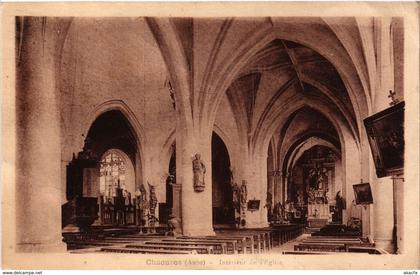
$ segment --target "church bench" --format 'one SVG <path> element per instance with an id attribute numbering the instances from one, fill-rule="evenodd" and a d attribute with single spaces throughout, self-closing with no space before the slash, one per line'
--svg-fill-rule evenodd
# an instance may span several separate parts
<path id="1" fill-rule="evenodd" d="M 246 229 L 243 231 L 238 231 L 234 233 L 236 234 L 230 234 L 233 236 L 237 236 L 237 235 L 241 236 L 245 236 L 251 238 L 252 238 L 253 247 L 260 253 L 266 250 L 270 250 L 271 240 L 271 236 L 270 232 L 262 231 L 260 230 Z M 252 254 L 255 251 L 251 251 Z"/>
<path id="2" fill-rule="evenodd" d="M 271 229 L 272 235 L 273 245 L 279 246 L 293 239 L 294 239 L 303 234 L 304 226 L 305 225 L 293 224 L 279 224 L 275 225 L 272 225 Z"/>
<path id="3" fill-rule="evenodd" d="M 167 236 L 159 234 L 137 234 L 133 235 L 126 235 L 114 236 L 114 238 L 134 239 L 139 238 L 170 238 L 170 236 Z"/>
<path id="4" fill-rule="evenodd" d="M 294 250 L 297 251 L 312 251 L 331 252 L 337 252 L 346 251 L 346 245 L 344 244 L 335 244 L 315 243 L 301 243 L 294 246 Z"/>
<path id="5" fill-rule="evenodd" d="M 250 234 L 246 232 L 241 232 L 235 231 L 233 234 L 233 230 L 229 232 L 218 232 L 216 236 L 223 237 L 244 238 L 245 238 L 244 242 L 241 242 L 245 244 L 245 245 L 242 250 L 241 246 L 240 249 L 242 253 L 246 253 L 246 251 L 250 252 L 252 254 L 256 251 L 254 250 L 260 251 L 261 245 L 258 237 L 254 235 Z"/>
<path id="6" fill-rule="evenodd" d="M 235 240 L 236 242 L 236 248 L 238 253 L 240 253 L 245 254 L 248 249 L 251 254 L 253 251 L 252 246 L 253 248 L 254 242 L 253 236 L 243 235 L 217 235 L 215 236 L 207 236 L 208 238 L 216 240 Z"/>
<path id="7" fill-rule="evenodd" d="M 283 251 L 282 254 L 285 255 L 323 255 L 334 254 L 338 252 L 330 252 L 312 251 Z"/>
<path id="8" fill-rule="evenodd" d="M 133 237 L 127 238 L 121 237 L 115 238 L 116 240 L 127 241 L 134 242 L 132 241 L 137 241 L 154 240 L 168 240 L 175 239 L 172 237 L 161 237 L 149 236 L 147 237 Z"/>
<path id="9" fill-rule="evenodd" d="M 342 240 L 338 239 L 314 239 L 308 238 L 303 240 L 306 240 L 304 241 L 321 242 L 353 242 L 364 243 L 360 240 L 354 239 L 353 240 L 347 239 L 340 239 Z"/>
<path id="10" fill-rule="evenodd" d="M 355 245 L 362 244 L 362 241 L 346 240 L 310 240 L 304 239 L 306 240 L 302 240 L 302 243 L 318 243 L 335 244 L 345 244 L 349 245 L 350 244 Z"/>
<path id="11" fill-rule="evenodd" d="M 289 250 L 291 251 L 283 251 L 282 254 L 285 255 L 338 255 L 336 254 L 343 255 L 353 255 L 356 253 L 342 252 L 335 252 L 331 251 L 327 252 L 317 251 L 295 251 Z"/>
<path id="12" fill-rule="evenodd" d="M 87 241 L 72 241 L 67 243 L 69 249 L 76 249 L 79 247 L 84 248 L 82 247 L 95 246 L 109 246 L 117 244 L 122 244 L 127 243 L 129 242 L 116 242 L 104 240 L 91 240 Z"/>
<path id="13" fill-rule="evenodd" d="M 213 247 L 213 253 L 216 254 L 226 254 L 228 253 L 227 248 L 227 244 L 226 242 L 214 241 L 196 241 L 176 240 L 163 240 L 161 241 L 146 241 L 143 243 L 148 244 L 167 244 L 171 245 L 188 246 L 209 246 Z"/>
<path id="14" fill-rule="evenodd" d="M 226 242 L 227 246 L 228 252 L 232 252 L 232 254 L 236 254 L 240 252 L 239 244 L 239 240 L 236 238 L 220 238 L 215 236 L 205 237 L 194 237 L 184 236 L 180 236 L 176 238 L 177 240 L 196 241 L 215 241 Z M 242 240 L 242 239 L 243 238 L 239 239 Z"/>
<path id="15" fill-rule="evenodd" d="M 350 240 L 348 241 L 360 240 L 360 238 L 355 238 L 343 237 L 327 236 L 310 236 L 306 238 L 308 239 L 317 240 Z"/>
<path id="16" fill-rule="evenodd" d="M 228 229 L 216 230 L 217 234 L 224 235 L 232 235 L 237 234 L 244 235 L 248 235 L 252 234 L 254 237 L 254 243 L 258 243 L 258 241 L 261 242 L 261 247 L 266 249 L 268 250 L 272 248 L 272 229 L 270 228 L 259 228 L 255 229 L 251 228 L 245 228 L 241 229 Z"/>
<path id="17" fill-rule="evenodd" d="M 389 254 L 388 252 L 382 249 L 373 247 L 361 246 L 349 246 L 347 249 L 348 252 L 366 253 L 371 254 Z"/>
<path id="18" fill-rule="evenodd" d="M 125 253 L 129 253 L 150 254 L 194 254 L 194 251 L 176 250 L 167 250 L 147 248 L 137 248 L 117 247 L 104 247 L 106 248 L 101 248 L 101 252 Z"/>
<path id="19" fill-rule="evenodd" d="M 157 249 L 164 250 L 189 251 L 194 251 L 198 254 L 213 254 L 213 246 L 185 246 L 177 244 L 149 244 L 145 243 L 143 244 L 135 244 L 125 245 L 126 248 L 147 249 Z"/>

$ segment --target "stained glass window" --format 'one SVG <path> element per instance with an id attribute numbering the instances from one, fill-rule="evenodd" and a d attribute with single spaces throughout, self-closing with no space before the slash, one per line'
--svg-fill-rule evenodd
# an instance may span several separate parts
<path id="1" fill-rule="evenodd" d="M 115 151 L 111 151 L 103 156 L 100 165 L 100 193 L 106 198 L 111 198 L 116 196 L 116 190 L 118 187 L 126 191 L 125 181 L 126 165 L 122 156 Z"/>

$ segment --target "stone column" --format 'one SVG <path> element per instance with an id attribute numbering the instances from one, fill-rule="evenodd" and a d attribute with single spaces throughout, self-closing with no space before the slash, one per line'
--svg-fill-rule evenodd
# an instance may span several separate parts
<path id="1" fill-rule="evenodd" d="M 176 153 L 177 181 L 182 184 L 181 192 L 182 224 L 183 235 L 192 236 L 197 236 L 214 235 L 212 216 L 212 196 L 211 141 L 211 136 L 204 139 L 197 138 L 194 134 L 187 131 L 179 121 L 177 127 Z M 195 154 L 201 154 L 201 159 L 206 167 L 205 180 L 205 189 L 201 192 L 195 192 L 193 185 L 193 166 L 192 162 Z"/>
<path id="2" fill-rule="evenodd" d="M 374 169 L 373 159 L 371 157 L 371 179 L 374 202 L 373 206 L 374 218 L 374 240 L 377 247 L 382 248 L 390 252 L 394 252 L 393 241 L 394 218 L 393 201 L 393 183 L 390 177 L 377 178 Z M 394 90 L 394 85 L 392 53 L 392 43 L 390 35 L 391 29 L 391 22 L 390 18 L 381 17 L 375 20 L 377 51 L 377 83 L 374 97 L 373 112 L 376 113 L 388 108 L 390 100 L 388 97 L 389 90 Z"/>
<path id="3" fill-rule="evenodd" d="M 25 252 L 64 251 L 66 245 L 62 242 L 61 229 L 61 198 L 63 192 L 61 182 L 61 159 L 59 101 L 56 90 L 57 48 L 61 48 L 58 42 L 63 21 L 42 17 L 30 17 L 25 19 L 23 29 L 20 56 L 17 62 L 17 117 L 18 121 L 17 130 L 17 160 L 16 209 L 17 251 Z"/>
<path id="4" fill-rule="evenodd" d="M 397 209 L 394 209 L 394 213 L 397 215 L 393 217 L 396 224 L 396 254 L 404 254 L 404 244 L 403 240 L 404 232 L 404 207 L 403 203 L 404 195 L 404 178 L 398 176 L 393 179 L 394 197 L 394 206 Z"/>
<path id="5" fill-rule="evenodd" d="M 173 201 L 172 214 L 177 218 L 181 220 L 182 218 L 182 211 L 181 207 L 182 203 L 182 195 L 181 197 L 182 189 L 182 185 L 180 184 L 173 184 L 172 187 L 173 197 Z"/>

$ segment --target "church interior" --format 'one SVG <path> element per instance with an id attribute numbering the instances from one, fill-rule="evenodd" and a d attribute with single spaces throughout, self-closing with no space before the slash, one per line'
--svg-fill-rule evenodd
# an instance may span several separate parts
<path id="1" fill-rule="evenodd" d="M 286 254 L 329 254 L 340 253 L 397 254 L 404 252 L 403 202 L 404 186 L 404 147 L 403 124 L 404 96 L 404 20 L 399 17 L 263 17 L 258 18 L 120 17 L 29 17 L 15 17 L 17 158 L 16 199 L 17 226 L 16 249 L 20 251 L 66 251 L 73 253 L 218 254 L 273 253 Z"/>

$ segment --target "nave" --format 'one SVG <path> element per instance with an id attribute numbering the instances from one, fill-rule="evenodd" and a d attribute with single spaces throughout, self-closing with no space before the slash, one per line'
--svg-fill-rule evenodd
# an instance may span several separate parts
<path id="1" fill-rule="evenodd" d="M 314 236 L 304 233 L 303 225 L 286 225 L 275 228 L 248 230 L 228 230 L 224 229 L 216 230 L 216 236 L 189 237 L 185 236 L 173 237 L 160 234 L 129 233 L 129 229 L 104 232 L 101 237 L 81 240 L 67 235 L 66 240 L 71 253 L 113 253 L 154 254 L 266 254 L 275 253 L 293 255 L 348 253 L 389 254 L 384 250 L 377 248 L 366 239 L 359 237 L 327 236 Z"/>
<path id="2" fill-rule="evenodd" d="M 203 18 L 139 17 L 61 18 L 21 17 L 16 20 L 16 36 L 19 43 L 17 69 L 17 149 L 17 153 L 16 206 L 16 250 L 29 252 L 50 251 L 121 253 L 284 253 L 352 253 L 356 251 L 399 253 L 405 249 L 404 204 L 404 99 L 403 56 L 404 21 L 398 17 L 340 18 L 309 17 Z"/>

